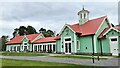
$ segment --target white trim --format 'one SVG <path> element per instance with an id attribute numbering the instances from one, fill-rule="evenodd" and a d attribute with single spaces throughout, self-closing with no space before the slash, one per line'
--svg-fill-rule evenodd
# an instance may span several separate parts
<path id="1" fill-rule="evenodd" d="M 68 53 L 65 52 L 65 43 L 71 43 L 71 52 L 72 52 L 72 37 L 71 36 L 68 36 L 64 37 L 64 43 L 63 45 L 64 49 L 64 53 L 67 54 L 68 54 Z M 65 39 L 66 39 L 69 38 L 71 39 L 71 41 L 65 41 Z M 70 52 L 69 55 L 70 54 L 71 54 Z"/>
<path id="2" fill-rule="evenodd" d="M 118 32 L 120 32 L 120 31 L 112 27 L 104 33 L 103 36 L 105 35 L 112 29 Z"/>
<path id="3" fill-rule="evenodd" d="M 63 42 L 62 44 L 62 38 L 63 40 L 62 36 L 61 34 L 61 46 L 60 48 L 62 53 L 62 48 L 63 50 L 62 46 L 64 46 Z"/>
<path id="4" fill-rule="evenodd" d="M 107 18 L 106 16 L 103 21 L 102 22 L 102 23 L 97 30 L 95 34 L 97 34 L 99 30 L 103 24 L 106 18 L 107 20 Z"/>
<path id="5" fill-rule="evenodd" d="M 38 44 L 37 46 L 37 52 L 38 50 Z"/>
<path id="6" fill-rule="evenodd" d="M 38 45 L 44 45 L 53 44 L 57 44 L 55 43 L 41 43 L 37 44 L 33 44 L 33 46 Z"/>
<path id="7" fill-rule="evenodd" d="M 66 24 L 65 24 L 59 34 L 60 35 L 61 35 L 65 28 L 66 27 L 67 27 L 73 31 L 74 33 L 76 32 L 72 29 Z"/>
<path id="8" fill-rule="evenodd" d="M 16 48 L 16 53 L 17 51 L 17 46 L 15 46 Z"/>
<path id="9" fill-rule="evenodd" d="M 77 52 L 76 41 L 77 43 L 76 38 L 76 34 L 74 32 L 74 41 L 75 53 Z"/>
<path id="10" fill-rule="evenodd" d="M 111 36 L 108 38 L 117 38 L 118 40 L 118 36 Z"/>
<path id="11" fill-rule="evenodd" d="M 8 51 L 10 51 L 10 46 L 7 47 L 9 48 Z"/>
<path id="12" fill-rule="evenodd" d="M 51 46 L 53 52 L 53 43 Z"/>
<path id="13" fill-rule="evenodd" d="M 21 41 L 22 42 L 25 37 L 28 41 L 29 43 L 29 40 L 25 35 Z"/>
<path id="14" fill-rule="evenodd" d="M 111 52 L 113 56 L 118 56 L 119 54 L 119 49 L 118 51 L 119 47 L 118 44 L 119 46 L 118 39 L 119 41 L 118 36 L 111 36 L 109 37 L 110 45 L 110 52 Z M 117 41 L 114 42 L 118 43 L 117 46 L 117 51 L 118 49 L 117 54 L 118 55 L 113 55 L 113 53 L 111 49 L 111 42 L 114 43 L 110 40 L 112 39 L 115 38 L 117 38 Z M 115 48 L 116 48 L 116 47 L 115 46 Z"/>
<path id="15" fill-rule="evenodd" d="M 43 34 L 41 32 L 33 41 L 32 39 L 32 44 L 35 40 L 36 41 L 37 38 L 42 35 L 43 37 L 44 38 L 45 38 Z M 39 37 L 39 39 L 40 39 L 40 38 Z"/>
<path id="16" fill-rule="evenodd" d="M 40 34 L 45 38 L 45 35 L 44 37 L 43 33 Z"/>
<path id="17" fill-rule="evenodd" d="M 80 42 L 81 41 L 77 40 L 78 45 L 75 45 L 78 47 L 77 50 L 80 50 Z"/>
<path id="18" fill-rule="evenodd" d="M 41 43 L 41 49 L 43 52 L 43 45 Z"/>
<path id="19" fill-rule="evenodd" d="M 94 52 L 97 53 L 96 46 L 96 38 L 94 34 Z"/>

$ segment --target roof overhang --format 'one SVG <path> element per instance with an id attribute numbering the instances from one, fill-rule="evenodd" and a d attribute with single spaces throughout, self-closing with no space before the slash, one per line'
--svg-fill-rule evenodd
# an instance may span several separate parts
<path id="1" fill-rule="evenodd" d="M 76 32 L 75 31 L 66 24 L 65 24 L 59 34 L 60 36 L 62 34 L 63 30 L 67 27 L 73 31 L 75 34 Z"/>
<path id="2" fill-rule="evenodd" d="M 113 29 L 114 30 L 118 32 L 120 32 L 120 31 L 112 27 L 104 33 L 103 36 L 107 34 L 109 31 Z"/>

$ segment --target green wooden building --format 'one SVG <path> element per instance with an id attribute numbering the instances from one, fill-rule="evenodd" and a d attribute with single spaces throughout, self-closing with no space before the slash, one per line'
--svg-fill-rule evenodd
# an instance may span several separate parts
<path id="1" fill-rule="evenodd" d="M 83 8 L 82 10 L 78 12 L 78 16 L 79 22 L 75 24 L 69 25 L 71 24 L 65 24 L 61 30 L 58 36 L 52 37 L 48 37 L 46 38 L 42 35 L 44 34 L 34 34 L 22 36 L 19 36 L 6 43 L 6 51 L 15 51 L 19 52 L 21 51 L 40 52 L 56 53 L 71 54 L 94 54 L 109 55 L 118 56 L 120 52 L 120 26 L 112 26 L 107 17 L 108 16 L 104 16 L 97 18 L 89 20 L 89 11 Z"/>

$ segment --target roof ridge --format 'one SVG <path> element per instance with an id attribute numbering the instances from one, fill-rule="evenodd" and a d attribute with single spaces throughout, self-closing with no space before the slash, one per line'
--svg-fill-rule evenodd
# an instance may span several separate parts
<path id="1" fill-rule="evenodd" d="M 108 17 L 106 16 L 101 16 L 101 17 L 90 19 L 92 20 L 87 20 L 90 21 L 98 19 Z"/>
<path id="2" fill-rule="evenodd" d="M 100 16 L 102 17 L 94 18 L 87 21 L 90 21 L 102 18 L 107 17 L 106 15 L 104 16 Z M 71 25 L 69 26 L 77 25 L 80 23 L 76 23 L 74 24 L 64 24 L 67 25 Z"/>

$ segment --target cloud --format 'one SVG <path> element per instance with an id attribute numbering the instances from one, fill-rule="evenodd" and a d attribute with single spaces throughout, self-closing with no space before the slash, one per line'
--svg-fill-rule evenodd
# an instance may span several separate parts
<path id="1" fill-rule="evenodd" d="M 4 3 L 0 3 L 0 33 L 1 31 L 3 35 L 4 34 L 12 36 L 12 33 L 16 27 L 17 29 L 18 27 L 23 25 L 26 26 L 30 25 L 36 28 L 37 32 L 41 27 L 48 29 L 52 29 L 52 30 L 57 32 L 58 33 L 61 29 L 65 23 L 71 24 L 76 23 L 78 23 L 77 12 L 81 10 L 83 5 L 84 5 L 86 10 L 87 8 L 90 12 L 90 19 L 91 19 L 107 15 L 111 23 L 117 24 L 118 20 L 118 3 L 116 2 L 105 2 L 107 3 L 101 2 L 73 2 L 75 3 L 69 2 L 2 2 Z"/>

